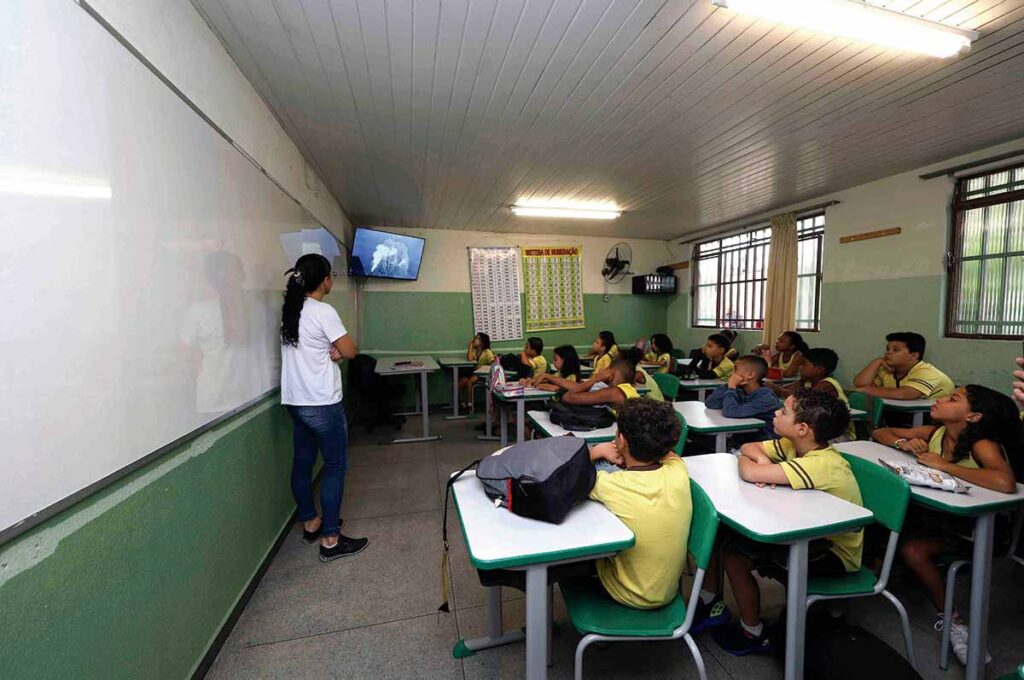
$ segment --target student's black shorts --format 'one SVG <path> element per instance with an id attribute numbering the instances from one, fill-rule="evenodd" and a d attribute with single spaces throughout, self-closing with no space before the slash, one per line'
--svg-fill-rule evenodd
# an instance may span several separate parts
<path id="1" fill-rule="evenodd" d="M 745 555 L 752 560 L 758 573 L 765 577 L 785 582 L 787 569 L 789 547 L 785 545 L 763 543 L 752 540 L 726 527 L 722 527 L 722 546 Z M 842 576 L 847 573 L 843 562 L 830 548 L 831 543 L 826 538 L 810 540 L 808 554 L 808 577 L 832 578 Z"/>

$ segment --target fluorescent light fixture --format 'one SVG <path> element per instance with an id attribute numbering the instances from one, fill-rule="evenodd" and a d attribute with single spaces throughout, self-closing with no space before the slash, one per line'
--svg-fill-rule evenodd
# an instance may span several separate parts
<path id="1" fill-rule="evenodd" d="M 16 169 L 0 168 L 0 193 L 15 193 L 29 196 L 62 197 L 111 200 L 112 196 L 112 188 L 102 180 L 80 177 L 33 172 Z"/>
<path id="2" fill-rule="evenodd" d="M 518 216 L 568 218 L 581 219 L 615 219 L 621 215 L 621 209 L 613 202 L 552 201 L 532 199 L 522 199 L 511 206 L 512 212 Z"/>
<path id="3" fill-rule="evenodd" d="M 970 50 L 971 42 L 979 37 L 980 33 L 954 27 L 868 4 L 859 0 L 711 0 L 715 5 L 775 22 L 840 37 L 863 41 L 898 50 L 919 53 L 943 58 L 966 53 Z"/>

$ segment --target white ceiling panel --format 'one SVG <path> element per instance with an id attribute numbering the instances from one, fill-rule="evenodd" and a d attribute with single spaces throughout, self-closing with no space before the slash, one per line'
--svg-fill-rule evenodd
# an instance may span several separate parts
<path id="1" fill-rule="evenodd" d="M 668 238 L 820 196 L 1024 135 L 1024 0 L 870 0 L 874 4 L 981 32 L 969 55 L 946 60 L 921 57 L 754 20 L 716 7 L 708 0 L 192 0 L 353 220 L 359 224 Z M 612 200 L 625 209 L 619 220 L 598 222 L 514 217 L 507 207 L 520 198 Z"/>

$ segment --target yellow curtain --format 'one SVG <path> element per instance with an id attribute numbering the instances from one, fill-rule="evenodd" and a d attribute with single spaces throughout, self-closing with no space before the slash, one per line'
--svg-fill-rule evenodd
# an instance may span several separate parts
<path id="1" fill-rule="evenodd" d="M 772 234 L 768 264 L 765 298 L 763 341 L 771 346 L 778 335 L 784 331 L 793 329 L 795 325 L 797 286 L 797 229 L 795 216 L 792 212 L 771 217 Z"/>

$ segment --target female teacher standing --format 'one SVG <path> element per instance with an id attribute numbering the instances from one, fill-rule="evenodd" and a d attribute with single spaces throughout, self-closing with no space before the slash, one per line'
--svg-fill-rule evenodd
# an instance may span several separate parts
<path id="1" fill-rule="evenodd" d="M 294 268 L 289 269 L 281 322 L 282 358 L 281 385 L 282 400 L 293 421 L 294 457 L 290 484 L 298 507 L 298 517 L 303 523 L 303 536 L 308 544 L 320 540 L 320 560 L 325 562 L 360 552 L 369 544 L 367 538 L 350 538 L 340 534 L 340 516 L 348 451 L 347 424 L 342 399 L 342 383 L 337 361 L 354 357 L 358 352 L 335 309 L 321 300 L 332 290 L 333 278 L 331 263 L 320 254 L 307 254 L 298 259 Z M 312 492 L 312 472 L 319 450 L 323 454 L 324 462 L 321 496 L 322 520 L 317 514 Z"/>

